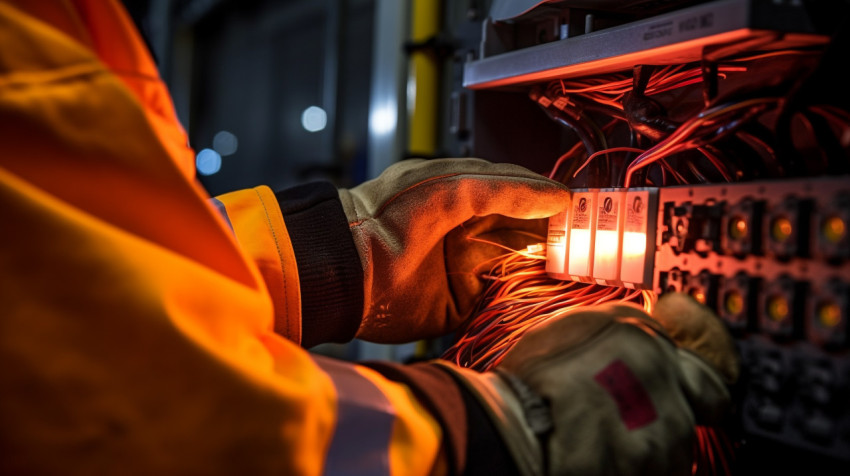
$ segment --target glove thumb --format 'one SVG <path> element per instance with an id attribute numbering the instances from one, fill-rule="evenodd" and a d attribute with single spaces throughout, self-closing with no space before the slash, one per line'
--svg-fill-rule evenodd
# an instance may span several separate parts
<path id="1" fill-rule="evenodd" d="M 652 315 L 653 319 L 660 323 L 680 348 L 690 350 L 713 366 L 723 377 L 726 382 L 730 384 L 738 380 L 739 372 L 739 363 L 732 339 L 721 320 L 706 306 L 699 303 L 689 295 L 682 293 L 669 293 L 663 295 L 655 305 Z"/>
<path id="2" fill-rule="evenodd" d="M 669 293 L 662 296 L 655 305 L 652 316 L 655 321 L 659 322 L 678 347 L 679 360 L 683 378 L 681 384 L 684 392 L 690 403 L 697 421 L 702 424 L 711 425 L 718 423 L 727 412 L 730 400 L 727 385 L 736 381 L 739 373 L 738 360 L 731 337 L 718 317 L 707 307 L 699 303 L 689 295 L 682 293 Z"/>

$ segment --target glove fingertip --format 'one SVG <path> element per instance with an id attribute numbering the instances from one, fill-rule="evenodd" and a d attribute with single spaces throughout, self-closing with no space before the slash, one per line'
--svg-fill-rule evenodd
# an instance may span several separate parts
<path id="1" fill-rule="evenodd" d="M 562 185 L 555 182 L 551 184 L 541 181 L 530 182 L 526 180 L 521 182 L 515 191 L 508 194 L 516 196 L 515 200 L 500 200 L 499 210 L 495 212 L 512 218 L 535 219 L 548 218 L 557 214 L 568 208 L 571 200 L 569 190 Z"/>
<path id="2" fill-rule="evenodd" d="M 659 298 L 653 310 L 652 317 L 662 325 L 674 341 L 681 347 L 690 350 L 713 366 L 729 384 L 737 381 L 739 374 L 739 365 L 734 343 L 723 322 L 711 309 L 684 293 L 668 293 Z"/>
<path id="3" fill-rule="evenodd" d="M 698 423 L 705 425 L 717 425 L 727 415 L 731 404 L 731 397 L 728 389 L 718 373 L 706 362 L 690 351 L 679 349 L 680 364 L 683 374 L 683 380 L 682 385 Z"/>

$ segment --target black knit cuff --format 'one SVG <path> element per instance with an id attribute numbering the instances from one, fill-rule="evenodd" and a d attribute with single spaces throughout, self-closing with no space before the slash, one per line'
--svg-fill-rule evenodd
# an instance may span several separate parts
<path id="1" fill-rule="evenodd" d="M 361 262 L 340 201 L 336 187 L 327 182 L 315 182 L 279 191 L 276 195 L 295 254 L 299 276 L 301 294 L 302 324 L 301 345 L 306 348 L 329 342 L 344 343 L 353 339 L 359 327 L 362 318 L 364 294 Z"/>
<path id="2" fill-rule="evenodd" d="M 435 417 L 442 427 L 444 434 L 443 444 L 448 458 L 451 475 L 475 475 L 490 476 L 518 474 L 518 470 L 496 428 L 476 398 L 448 372 L 437 365 L 425 363 L 402 365 L 385 362 L 362 362 L 361 364 L 376 370 L 388 379 L 406 384 L 418 399 Z"/>

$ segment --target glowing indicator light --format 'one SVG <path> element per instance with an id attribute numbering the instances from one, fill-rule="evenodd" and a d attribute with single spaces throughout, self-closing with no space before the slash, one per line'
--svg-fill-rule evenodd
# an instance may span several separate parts
<path id="1" fill-rule="evenodd" d="M 727 313 L 733 315 L 737 315 L 741 313 L 744 309 L 744 299 L 740 292 L 736 291 L 729 291 L 726 295 L 724 301 L 724 308 Z"/>
<path id="2" fill-rule="evenodd" d="M 783 296 L 773 296 L 768 299 L 767 306 L 767 313 L 770 318 L 771 319 L 776 322 L 780 322 L 784 320 L 789 316 L 790 308 L 788 300 Z"/>
<path id="3" fill-rule="evenodd" d="M 689 292 L 692 298 L 701 304 L 706 304 L 707 298 L 706 293 L 702 289 L 696 288 L 692 288 Z"/>
<path id="4" fill-rule="evenodd" d="M 838 243 L 845 237 L 846 227 L 844 220 L 836 216 L 832 216 L 823 221 L 821 230 L 824 237 L 829 243 Z"/>
<path id="5" fill-rule="evenodd" d="M 686 222 L 682 219 L 678 219 L 675 226 L 675 230 L 677 234 L 677 235 L 682 236 L 687 234 L 687 226 Z"/>
<path id="6" fill-rule="evenodd" d="M 596 235 L 594 263 L 594 276 L 603 279 L 617 279 L 618 257 L 620 246 L 619 235 L 617 231 L 605 230 L 597 230 Z"/>
<path id="7" fill-rule="evenodd" d="M 729 224 L 729 236 L 736 240 L 740 240 L 745 238 L 748 236 L 749 232 L 747 221 L 742 217 L 734 217 Z"/>
<path id="8" fill-rule="evenodd" d="M 623 243 L 623 259 L 643 258 L 646 252 L 647 242 L 647 238 L 646 233 L 634 232 L 624 232 Z"/>
<path id="9" fill-rule="evenodd" d="M 316 106 L 311 106 L 302 111 L 301 119 L 302 127 L 309 132 L 317 132 L 325 129 L 327 125 L 328 120 L 326 111 L 320 107 Z"/>
<path id="10" fill-rule="evenodd" d="M 574 280 L 583 281 L 589 281 L 592 276 L 593 268 L 594 244 L 596 224 L 596 212 L 597 192 L 592 190 L 587 192 L 577 192 L 573 193 L 570 215 L 570 223 L 567 271 Z"/>
<path id="11" fill-rule="evenodd" d="M 380 136 L 388 134 L 392 132 L 396 129 L 397 125 L 398 116 L 395 103 L 394 105 L 389 103 L 375 109 L 370 115 L 369 124 L 370 131 L 374 134 Z"/>
<path id="12" fill-rule="evenodd" d="M 544 245 L 541 243 L 535 243 L 537 244 L 532 244 L 527 246 L 526 248 L 526 252 L 530 254 L 542 254 L 545 249 Z"/>
<path id="13" fill-rule="evenodd" d="M 591 236 L 591 231 L 587 229 L 572 229 L 570 235 L 569 260 L 569 270 L 571 274 L 582 276 L 587 276 L 590 262 Z"/>
<path id="14" fill-rule="evenodd" d="M 833 328 L 839 325 L 842 319 L 841 314 L 841 309 L 835 302 L 826 302 L 820 304 L 817 309 L 817 315 L 818 321 L 824 328 Z"/>
<path id="15" fill-rule="evenodd" d="M 790 219 L 784 217 L 778 217 L 774 219 L 771 225 L 771 236 L 776 242 L 783 243 L 787 241 L 792 236 L 793 230 L 793 226 Z"/>

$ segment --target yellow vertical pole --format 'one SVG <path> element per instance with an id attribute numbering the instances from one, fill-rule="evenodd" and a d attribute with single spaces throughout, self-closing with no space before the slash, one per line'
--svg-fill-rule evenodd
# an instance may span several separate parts
<path id="1" fill-rule="evenodd" d="M 418 48 L 411 51 L 409 65 L 408 90 L 408 111 L 409 117 L 408 150 L 411 154 L 430 156 L 436 154 L 438 137 L 437 130 L 438 125 L 439 83 L 439 60 L 434 49 Z M 439 31 L 441 10 L 440 5 L 442 0 L 412 0 L 411 16 L 412 24 L 410 41 L 414 44 L 420 44 L 434 37 Z"/>
<path id="2" fill-rule="evenodd" d="M 437 150 L 438 132 L 439 78 L 439 62 L 435 49 L 423 48 L 415 48 L 410 53 L 407 90 L 408 108 L 408 139 L 407 150 L 409 154 L 422 157 L 430 157 L 435 155 Z M 415 45 L 424 43 L 439 33 L 442 0 L 411 0 L 411 32 L 410 43 Z M 416 343 L 413 358 L 427 358 L 432 344 L 429 340 L 421 340 Z"/>

